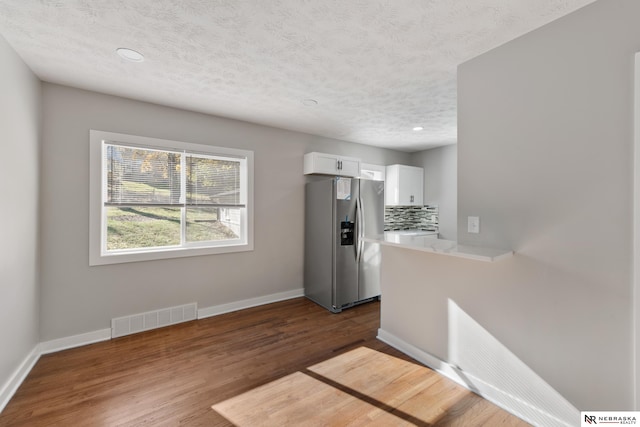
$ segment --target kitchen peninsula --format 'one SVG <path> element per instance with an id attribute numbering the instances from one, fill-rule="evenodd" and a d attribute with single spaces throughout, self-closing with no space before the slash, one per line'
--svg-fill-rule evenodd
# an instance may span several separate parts
<path id="1" fill-rule="evenodd" d="M 529 263 L 526 256 L 515 256 L 513 251 L 463 245 L 456 242 L 418 235 L 390 233 L 366 239 L 382 246 L 381 279 L 381 317 L 378 338 L 383 341 L 534 425 L 565 426 L 579 416 L 579 412 L 535 372 L 529 367 L 531 355 L 522 351 L 522 333 L 530 329 L 528 310 L 537 310 L 534 304 L 519 312 L 513 312 L 509 301 L 521 286 L 521 279 L 513 275 L 513 271 Z M 526 289 L 530 301 L 535 300 L 536 289 Z M 504 322 L 504 312 L 510 313 L 509 322 Z"/>

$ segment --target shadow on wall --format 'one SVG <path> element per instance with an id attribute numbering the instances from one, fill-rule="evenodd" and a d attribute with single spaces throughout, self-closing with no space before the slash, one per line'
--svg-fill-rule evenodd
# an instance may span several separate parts
<path id="1" fill-rule="evenodd" d="M 580 412 L 564 398 L 463 310 L 452 300 L 448 298 L 449 348 L 449 361 L 458 376 L 459 381 L 500 406 L 506 407 L 520 414 L 522 418 L 535 425 L 556 425 L 560 426 L 573 425 L 580 419 Z M 467 373 L 474 372 L 473 376 Z M 539 410 L 544 407 L 546 411 Z"/>

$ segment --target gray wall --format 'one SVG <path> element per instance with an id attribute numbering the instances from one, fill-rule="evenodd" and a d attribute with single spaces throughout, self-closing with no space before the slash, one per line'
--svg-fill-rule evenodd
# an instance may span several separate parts
<path id="1" fill-rule="evenodd" d="M 640 3 L 636 0 L 602 0 L 459 66 L 458 86 L 458 240 L 464 243 L 515 249 L 517 259 L 499 268 L 510 270 L 487 281 L 469 274 L 469 288 L 487 290 L 476 299 L 464 301 L 461 307 L 527 363 L 532 368 L 581 410 L 633 409 L 632 276 L 633 91 L 634 53 L 640 50 Z M 466 221 L 469 214 L 481 217 L 481 234 L 466 234 Z"/>
<path id="2" fill-rule="evenodd" d="M 0 384 L 4 384 L 39 341 L 38 238 L 38 209 L 40 137 L 39 133 L 41 88 L 38 80 L 0 35 L 0 117 L 0 137 L 3 154 L 0 170 L 0 181 L 2 185 L 2 208 L 0 212 L 0 223 L 4 224 L 0 249 Z"/>
<path id="3" fill-rule="evenodd" d="M 574 406 L 583 397 L 591 400 L 580 403 L 586 408 L 612 404 L 625 393 L 614 384 L 620 377 L 609 379 L 599 371 L 608 367 L 607 362 L 587 353 L 603 344 L 590 342 L 577 358 L 573 348 L 581 344 L 565 331 L 575 328 L 572 320 L 548 315 L 555 309 L 553 302 L 542 305 L 537 293 L 548 293 L 552 285 L 526 286 L 532 284 L 529 274 L 538 274 L 519 255 L 493 263 L 466 259 L 435 253 L 384 246 L 382 256 L 382 276 L 381 334 L 427 365 L 444 371 L 500 406 L 513 412 L 535 426 L 579 426 L 579 412 Z M 583 388 L 585 396 L 577 396 L 574 383 Z M 536 359 L 542 359 L 547 366 L 533 365 Z M 429 355 L 420 354 L 405 342 Z M 630 408 L 621 402 L 617 408 Z M 438 359 L 448 363 L 444 366 Z"/>
<path id="4" fill-rule="evenodd" d="M 303 288 L 303 245 L 304 197 L 303 154 L 312 150 L 359 157 L 364 161 L 379 164 L 406 163 L 409 157 L 407 153 L 386 150 L 190 112 L 44 83 L 43 90 L 42 238 L 42 313 L 41 330 L 43 341 L 110 327 L 110 318 L 193 302 L 201 308 Z M 255 250 L 250 252 L 91 267 L 88 263 L 89 170 L 88 165 L 90 129 L 253 150 L 255 154 Z"/>
<path id="5" fill-rule="evenodd" d="M 413 153 L 411 159 L 412 165 L 424 168 L 424 204 L 434 204 L 439 206 L 439 235 L 440 239 L 457 240 L 457 145 L 449 145 Z"/>

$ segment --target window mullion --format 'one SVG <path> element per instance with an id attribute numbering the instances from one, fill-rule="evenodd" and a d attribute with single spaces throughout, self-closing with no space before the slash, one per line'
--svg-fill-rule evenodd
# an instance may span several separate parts
<path id="1" fill-rule="evenodd" d="M 107 252 L 107 235 L 108 225 L 107 210 L 104 205 L 108 198 L 108 190 L 109 176 L 107 164 L 102 163 L 101 171 L 102 173 L 102 182 L 105 183 L 101 188 L 101 206 L 100 210 L 101 224 L 100 249 L 103 254 Z M 106 143 L 102 142 L 101 145 L 101 162 L 106 162 L 105 152 L 109 149 Z"/>
<path id="2" fill-rule="evenodd" d="M 183 152 L 181 156 L 180 172 L 181 194 L 180 198 L 181 208 L 181 246 L 185 246 L 187 241 L 186 236 L 186 227 L 187 219 L 186 204 L 187 200 L 186 193 L 186 152 Z"/>

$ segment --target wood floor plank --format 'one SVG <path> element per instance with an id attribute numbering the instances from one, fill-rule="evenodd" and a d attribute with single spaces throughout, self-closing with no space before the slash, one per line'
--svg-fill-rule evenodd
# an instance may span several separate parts
<path id="1" fill-rule="evenodd" d="M 310 367 L 309 370 L 343 386 L 390 406 L 395 407 L 441 378 L 426 367 L 375 351 L 366 347 L 360 347 L 338 357 L 333 358 Z"/>
<path id="2" fill-rule="evenodd" d="M 379 322 L 379 302 L 367 303 L 334 315 L 302 297 L 290 300 L 176 325 L 42 356 L 0 416 L 0 426 L 210 426 L 229 427 L 232 423 L 210 407 L 216 404 L 298 372 L 309 376 L 308 368 L 360 347 L 372 349 L 411 362 L 410 358 L 376 339 Z M 474 406 L 457 406 L 445 399 L 435 406 L 444 408 L 435 416 L 440 425 L 453 425 L 465 416 L 474 421 L 501 422 L 505 425 L 521 426 L 526 424 L 504 412 L 495 412 L 495 406 L 464 390 L 490 408 L 478 415 Z M 395 415 L 387 408 L 378 407 L 360 416 L 355 406 L 350 425 L 372 425 L 388 415 Z M 397 378 L 397 389 L 400 394 L 402 380 L 409 386 L 418 379 L 407 373 L 403 379 Z M 444 380 L 435 373 L 426 389 L 438 390 L 437 385 Z M 440 402 L 441 394 L 422 391 L 416 394 Z M 421 404 L 403 397 L 406 407 L 397 410 L 404 411 Z M 450 386 L 438 386 L 447 391 Z M 452 406 L 456 411 L 446 412 Z"/>
<path id="3" fill-rule="evenodd" d="M 290 375 L 213 406 L 213 409 L 222 414 L 237 426 L 244 427 L 265 425 L 280 426 L 286 425 L 299 426 L 379 425 L 388 426 L 410 426 L 413 425 L 375 406 L 362 401 L 355 397 L 300 372 L 296 372 Z"/>

